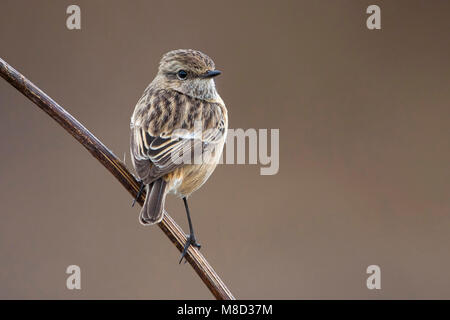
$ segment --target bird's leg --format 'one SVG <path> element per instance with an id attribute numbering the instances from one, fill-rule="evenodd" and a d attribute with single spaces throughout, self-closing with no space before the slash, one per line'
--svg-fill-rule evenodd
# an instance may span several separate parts
<path id="1" fill-rule="evenodd" d="M 187 240 L 181 255 L 181 258 L 179 262 L 180 264 L 181 262 L 185 256 L 190 245 L 192 245 L 198 248 L 199 250 L 202 246 L 197 242 L 195 237 L 189 210 L 186 197 L 183 198 L 183 199 L 186 211 L 189 227 L 189 235 L 187 238 Z"/>
<path id="2" fill-rule="evenodd" d="M 132 203 L 132 207 L 134 207 L 135 204 L 139 198 L 140 198 L 145 187 L 145 185 L 143 181 L 141 181 L 143 180 L 139 181 L 141 185 L 136 197 L 133 201 Z"/>

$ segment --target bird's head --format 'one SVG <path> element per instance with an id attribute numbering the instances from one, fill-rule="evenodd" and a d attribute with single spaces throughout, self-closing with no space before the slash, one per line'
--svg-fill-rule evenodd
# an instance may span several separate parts
<path id="1" fill-rule="evenodd" d="M 222 73 L 215 69 L 215 65 L 212 59 L 202 52 L 190 49 L 180 49 L 166 53 L 162 58 L 160 62 L 159 69 L 157 77 L 159 86 L 167 89 L 171 89 L 196 98 L 214 101 L 218 96 L 213 78 Z"/>

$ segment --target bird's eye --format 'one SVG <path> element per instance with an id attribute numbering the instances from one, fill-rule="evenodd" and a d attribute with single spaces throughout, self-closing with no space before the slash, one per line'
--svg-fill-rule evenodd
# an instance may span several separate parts
<path id="1" fill-rule="evenodd" d="M 187 72 L 184 70 L 179 70 L 177 74 L 177 75 L 180 80 L 185 80 L 187 77 Z"/>

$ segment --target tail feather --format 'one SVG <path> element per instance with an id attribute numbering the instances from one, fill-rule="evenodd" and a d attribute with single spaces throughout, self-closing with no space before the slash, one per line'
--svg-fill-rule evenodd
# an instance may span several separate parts
<path id="1" fill-rule="evenodd" d="M 140 213 L 140 221 L 144 224 L 153 224 L 158 223 L 162 220 L 163 216 L 164 206 L 166 194 L 165 190 L 166 188 L 166 182 L 161 178 L 160 178 L 153 182 L 150 192 L 148 192 L 149 188 L 149 185 L 146 186 L 147 190 L 145 201 Z"/>

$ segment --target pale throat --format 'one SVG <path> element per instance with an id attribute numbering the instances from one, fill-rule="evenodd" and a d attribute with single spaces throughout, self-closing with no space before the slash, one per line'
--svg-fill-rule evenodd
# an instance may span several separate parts
<path id="1" fill-rule="evenodd" d="M 218 102 L 222 101 L 222 100 L 218 93 L 216 89 L 215 84 L 213 79 L 192 79 L 194 80 L 187 81 L 183 83 L 180 89 L 185 94 L 196 98 L 213 102 Z"/>

